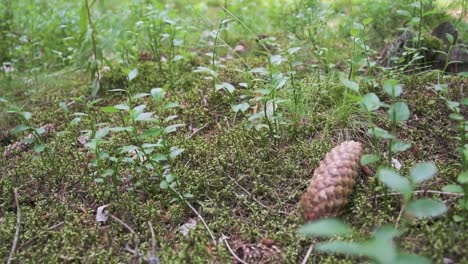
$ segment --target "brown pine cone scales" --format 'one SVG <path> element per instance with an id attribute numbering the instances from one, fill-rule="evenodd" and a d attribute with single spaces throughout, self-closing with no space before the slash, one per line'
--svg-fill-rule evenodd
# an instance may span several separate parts
<path id="1" fill-rule="evenodd" d="M 362 144 L 354 141 L 345 141 L 331 150 L 320 163 L 319 167 L 315 169 L 313 176 L 307 190 L 302 196 L 301 203 L 306 221 L 316 220 L 320 218 L 337 216 L 345 205 L 347 204 L 354 187 L 356 178 L 360 167 L 359 163 L 362 151 Z"/>
<path id="2" fill-rule="evenodd" d="M 236 255 L 242 260 L 247 263 L 265 264 L 276 263 L 282 263 L 282 259 L 281 250 L 276 245 L 263 242 L 256 244 L 244 244 L 239 247 L 236 251 Z M 242 262 L 235 261 L 236 264 Z"/>

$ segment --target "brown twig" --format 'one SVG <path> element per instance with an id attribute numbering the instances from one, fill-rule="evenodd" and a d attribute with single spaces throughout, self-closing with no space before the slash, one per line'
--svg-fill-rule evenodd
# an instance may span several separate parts
<path id="1" fill-rule="evenodd" d="M 132 251 L 135 253 L 133 253 L 136 257 L 140 257 L 141 253 L 140 255 L 138 251 L 139 242 L 139 238 L 135 231 L 130 226 L 120 219 L 112 214 L 109 214 L 111 218 L 123 226 L 131 233 L 135 236 L 135 249 Z"/>
<path id="2" fill-rule="evenodd" d="M 462 197 L 464 196 L 464 194 L 458 193 L 447 192 L 431 190 L 419 190 L 417 191 L 413 191 L 413 194 L 425 194 L 423 193 L 437 194 L 448 195 Z M 375 199 L 381 197 L 403 195 L 401 193 L 395 192 L 394 193 L 390 193 L 378 195 L 370 197 L 370 199 Z"/>
<path id="3" fill-rule="evenodd" d="M 401 207 L 400 211 L 395 223 L 395 228 L 398 228 L 399 227 L 399 223 L 400 221 L 406 206 L 405 205 L 404 203 Z"/>
<path id="4" fill-rule="evenodd" d="M 151 250 L 149 255 L 147 259 L 147 262 L 151 264 L 156 264 L 160 263 L 159 259 L 156 255 L 156 242 L 154 230 L 152 225 L 150 221 L 148 221 L 149 229 L 150 227 L 151 237 Z"/>
<path id="5" fill-rule="evenodd" d="M 242 264 L 248 264 L 237 256 L 232 249 L 229 244 L 227 240 L 228 240 L 228 237 L 223 234 L 222 234 L 220 238 L 220 241 L 223 241 L 225 245 L 230 253 L 236 260 L 237 261 Z"/>
<path id="6" fill-rule="evenodd" d="M 18 195 L 18 189 L 14 187 L 15 202 L 17 210 L 16 215 L 17 213 L 16 225 L 16 229 L 14 238 L 10 253 L 7 262 L 7 264 L 11 264 L 12 260 L 13 260 L 19 238 L 20 226 L 21 222 L 20 221 L 20 211 Z"/>
<path id="7" fill-rule="evenodd" d="M 300 263 L 302 264 L 306 264 L 314 248 L 314 246 L 315 245 L 311 244 L 302 262 Z"/>
<path id="8" fill-rule="evenodd" d="M 207 224 L 204 219 L 201 215 L 180 193 L 171 186 L 169 186 L 172 191 L 177 195 L 178 195 L 181 200 L 185 202 L 190 209 L 195 213 L 202 223 L 209 234 L 215 246 L 217 243 L 216 244 L 216 240 L 211 230 Z"/>

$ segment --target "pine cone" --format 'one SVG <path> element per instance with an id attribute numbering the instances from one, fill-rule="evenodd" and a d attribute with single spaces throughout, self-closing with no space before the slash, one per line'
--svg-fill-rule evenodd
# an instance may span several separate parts
<path id="1" fill-rule="evenodd" d="M 273 263 L 281 263 L 282 258 L 281 255 L 281 250 L 276 245 L 267 243 L 260 243 L 256 244 L 246 244 L 242 245 L 236 250 L 236 254 L 239 258 L 245 262 L 250 263 L 262 264 Z M 235 261 L 236 264 L 241 262 Z"/>
<path id="2" fill-rule="evenodd" d="M 319 167 L 315 169 L 314 174 L 307 190 L 302 196 L 301 203 L 304 213 L 304 218 L 308 221 L 315 220 L 320 218 L 337 216 L 348 201 L 352 192 L 359 169 L 359 162 L 362 150 L 362 144 L 354 141 L 345 141 L 331 150 L 320 163 Z"/>

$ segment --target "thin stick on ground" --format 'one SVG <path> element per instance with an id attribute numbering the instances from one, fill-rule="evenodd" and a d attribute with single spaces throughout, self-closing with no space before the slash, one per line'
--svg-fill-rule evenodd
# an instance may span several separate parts
<path id="1" fill-rule="evenodd" d="M 436 194 L 446 195 L 462 197 L 465 195 L 461 193 L 443 192 L 444 191 L 427 190 L 417 190 L 419 191 L 414 191 L 413 194 L 425 194 L 423 193 Z M 395 192 L 394 193 L 390 193 L 378 195 L 370 197 L 372 199 L 381 198 L 379 197 L 393 196 L 402 195 L 401 193 Z"/>
<path id="2" fill-rule="evenodd" d="M 405 205 L 404 203 L 401 207 L 399 214 L 396 220 L 395 227 L 396 228 L 400 227 L 399 226 L 400 221 L 402 216 L 405 209 Z"/>
<path id="3" fill-rule="evenodd" d="M 171 186 L 169 186 L 174 193 L 179 196 L 179 198 L 187 204 L 187 205 L 194 213 L 200 220 L 209 234 L 212 240 L 214 245 L 217 245 L 216 240 L 213 234 L 213 233 L 207 224 L 204 219 L 201 215 L 180 193 Z"/>
<path id="4" fill-rule="evenodd" d="M 314 248 L 314 246 L 315 245 L 311 244 L 302 262 L 300 263 L 302 264 L 306 264 Z"/>
<path id="5" fill-rule="evenodd" d="M 222 234 L 221 238 L 219 239 L 223 241 L 226 247 L 230 253 L 236 260 L 237 261 L 242 264 L 249 264 L 247 263 L 238 257 L 234 252 L 230 246 L 227 240 L 228 240 L 228 237 L 223 234 Z"/>
<path id="6" fill-rule="evenodd" d="M 155 233 L 152 225 L 150 221 L 148 221 L 149 229 L 150 227 L 151 237 L 151 248 L 150 253 L 147 259 L 147 262 L 151 264 L 155 264 L 160 263 L 159 259 L 156 255 L 156 244 Z"/>
<path id="7" fill-rule="evenodd" d="M 20 226 L 21 222 L 20 215 L 20 211 L 18 194 L 18 190 L 16 187 L 14 190 L 15 199 L 15 203 L 17 210 L 16 215 L 17 213 L 16 225 L 16 229 L 14 238 L 12 246 L 10 252 L 7 262 L 7 264 L 10 264 L 12 261 L 13 260 L 19 238 Z"/>
<path id="8" fill-rule="evenodd" d="M 135 231 L 130 226 L 120 219 L 112 214 L 110 214 L 110 217 L 114 220 L 116 221 L 123 226 L 131 233 L 135 236 L 135 244 L 134 255 L 137 257 L 141 256 L 140 255 L 138 251 L 139 242 L 139 238 Z"/>

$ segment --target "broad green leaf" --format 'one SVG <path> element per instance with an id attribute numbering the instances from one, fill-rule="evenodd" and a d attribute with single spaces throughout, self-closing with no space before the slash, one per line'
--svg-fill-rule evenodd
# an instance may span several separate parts
<path id="1" fill-rule="evenodd" d="M 120 148 L 120 153 L 126 153 L 136 151 L 134 150 L 139 150 L 139 147 L 132 145 L 127 145 L 129 146 L 124 146 Z"/>
<path id="2" fill-rule="evenodd" d="M 106 113 L 114 113 L 119 112 L 119 108 L 118 110 L 115 106 L 108 106 L 104 107 L 101 107 L 101 111 L 105 112 Z"/>
<path id="3" fill-rule="evenodd" d="M 355 82 L 346 78 L 342 77 L 340 77 L 340 80 L 344 86 L 358 93 L 359 93 L 359 85 Z"/>
<path id="4" fill-rule="evenodd" d="M 367 155 L 363 155 L 360 160 L 361 165 L 364 166 L 370 164 L 376 163 L 376 162 L 380 161 L 381 157 L 377 155 L 371 154 L 365 154 Z"/>
<path id="5" fill-rule="evenodd" d="M 409 196 L 412 190 L 411 184 L 408 179 L 402 176 L 392 169 L 388 168 L 379 168 L 377 172 L 377 177 L 378 175 L 379 180 L 392 190 L 397 191 L 403 194 L 407 197 Z"/>
<path id="6" fill-rule="evenodd" d="M 46 146 L 42 144 L 37 144 L 35 145 L 34 146 L 34 150 L 36 153 L 40 153 L 44 151 L 46 147 Z"/>
<path id="7" fill-rule="evenodd" d="M 370 136 L 378 138 L 387 139 L 393 139 L 395 138 L 392 134 L 385 130 L 378 127 L 376 127 L 368 129 L 367 134 Z"/>
<path id="8" fill-rule="evenodd" d="M 403 102 L 396 102 L 389 108 L 388 113 L 388 119 L 394 122 L 400 122 L 408 120 L 410 116 L 410 112 L 407 104 Z"/>
<path id="9" fill-rule="evenodd" d="M 136 68 L 135 68 L 129 72 L 128 76 L 128 80 L 131 81 L 137 77 L 138 73 L 138 69 Z"/>
<path id="10" fill-rule="evenodd" d="M 446 186 L 442 187 L 442 191 L 445 192 L 455 193 L 459 193 L 463 194 L 464 192 L 462 186 L 455 184 L 452 184 L 448 185 L 444 185 Z"/>
<path id="11" fill-rule="evenodd" d="M 165 180 L 162 180 L 160 183 L 160 188 L 163 189 L 167 189 L 169 187 L 169 183 Z"/>
<path id="12" fill-rule="evenodd" d="M 169 155 L 171 159 L 173 159 L 178 156 L 184 152 L 184 149 L 182 149 L 175 147 L 171 147 L 170 153 Z"/>
<path id="13" fill-rule="evenodd" d="M 198 68 L 192 72 L 199 73 L 206 73 L 214 77 L 217 77 L 218 76 L 217 72 L 211 69 L 211 68 L 199 66 L 200 67 L 196 67 Z"/>
<path id="14" fill-rule="evenodd" d="M 346 224 L 341 221 L 341 220 L 333 218 L 327 219 L 321 219 L 316 221 L 310 222 L 298 229 L 298 233 L 307 236 L 329 237 L 337 235 L 346 235 L 352 233 L 352 229 Z"/>
<path id="15" fill-rule="evenodd" d="M 467 184 L 468 182 L 468 171 L 466 171 L 464 172 L 457 177 L 457 181 L 461 184 Z"/>
<path id="16" fill-rule="evenodd" d="M 216 84 L 215 86 L 216 90 L 219 90 L 224 89 L 228 91 L 229 93 L 233 93 L 235 89 L 235 88 L 232 84 L 225 82 L 220 83 L 222 84 Z"/>
<path id="17" fill-rule="evenodd" d="M 138 114 L 136 118 L 134 119 L 137 121 L 153 121 L 156 119 L 153 116 L 154 113 L 152 112 L 145 112 Z"/>
<path id="18" fill-rule="evenodd" d="M 431 199 L 417 199 L 419 200 L 412 201 L 409 203 L 407 207 L 406 212 L 418 218 L 431 218 L 439 216 L 443 214 L 447 211 L 447 209 L 446 205 L 442 202 L 437 200 Z"/>
<path id="19" fill-rule="evenodd" d="M 30 112 L 20 112 L 20 113 L 24 118 L 26 120 L 30 120 L 32 117 L 32 113 Z"/>
<path id="20" fill-rule="evenodd" d="M 388 80 L 384 82 L 384 89 L 387 94 L 393 97 L 397 97 L 400 96 L 403 90 L 401 85 L 399 84 L 397 80 Z"/>
<path id="21" fill-rule="evenodd" d="M 272 55 L 270 58 L 270 63 L 274 65 L 280 65 L 283 60 L 283 57 L 280 55 Z"/>
<path id="22" fill-rule="evenodd" d="M 366 255 L 369 253 L 366 246 L 362 244 L 353 242 L 337 241 L 333 241 L 331 242 L 327 242 L 321 243 L 316 246 L 316 250 L 318 251 L 325 252 L 343 254 L 353 256 L 359 256 Z"/>
<path id="23" fill-rule="evenodd" d="M 170 109 L 179 107 L 179 103 L 177 102 L 167 102 L 169 103 L 165 104 L 163 108 L 166 109 Z"/>
<path id="24" fill-rule="evenodd" d="M 372 93 L 369 93 L 362 97 L 361 101 L 366 111 L 374 111 L 379 109 L 382 105 L 381 101 L 380 100 L 376 94 Z"/>
<path id="25" fill-rule="evenodd" d="M 137 99 L 145 97 L 151 95 L 148 93 L 138 93 L 134 95 L 133 94 L 132 99 Z"/>
<path id="26" fill-rule="evenodd" d="M 418 184 L 424 181 L 432 178 L 436 175 L 437 171 L 437 168 L 434 163 L 430 162 L 423 162 L 417 164 L 411 168 L 410 173 L 411 178 L 414 183 Z"/>
<path id="27" fill-rule="evenodd" d="M 236 113 L 240 111 L 243 112 L 247 111 L 250 107 L 250 105 L 248 103 L 244 102 L 243 103 L 235 105 L 231 105 L 231 109 Z"/>
<path id="28" fill-rule="evenodd" d="M 12 131 L 11 130 L 12 134 L 16 134 L 26 130 L 28 130 L 32 128 L 29 126 L 23 125 L 20 125 L 16 126 Z"/>
<path id="29" fill-rule="evenodd" d="M 123 110 L 127 111 L 131 109 L 130 108 L 128 105 L 124 104 L 118 104 L 114 106 L 116 109 Z"/>
<path id="30" fill-rule="evenodd" d="M 186 125 L 184 124 L 173 124 L 175 125 L 171 125 L 164 128 L 163 132 L 167 134 L 171 133 L 176 131 L 178 127 L 183 127 Z"/>
<path id="31" fill-rule="evenodd" d="M 399 254 L 397 257 L 397 258 L 394 263 L 397 264 L 431 264 L 432 262 L 428 259 L 422 256 L 415 255 L 411 254 Z"/>
<path id="32" fill-rule="evenodd" d="M 33 128 L 33 130 L 37 133 L 35 134 L 42 135 L 47 131 L 43 128 L 41 127 L 39 128 Z"/>
<path id="33" fill-rule="evenodd" d="M 464 120 L 464 116 L 461 115 L 457 113 L 451 113 L 449 116 L 450 119 L 457 121 L 462 121 Z"/>
<path id="34" fill-rule="evenodd" d="M 165 93 L 163 89 L 161 88 L 152 88 L 150 94 L 151 92 L 152 97 L 156 100 L 161 100 L 165 97 Z"/>
<path id="35" fill-rule="evenodd" d="M 2 97 L 0 97 L 0 102 L 7 103 L 8 103 L 8 100 L 6 98 Z"/>
<path id="36" fill-rule="evenodd" d="M 106 136 L 110 131 L 108 127 L 104 127 L 106 128 L 99 129 L 96 133 L 94 137 L 96 139 L 100 139 Z"/>
<path id="37" fill-rule="evenodd" d="M 462 99 L 462 104 L 466 106 L 468 106 L 468 97 L 466 97 Z"/>
<path id="38" fill-rule="evenodd" d="M 395 153 L 400 152 L 402 152 L 408 150 L 412 145 L 411 143 L 407 143 L 399 141 L 393 141 L 391 147 L 391 151 Z"/>
<path id="39" fill-rule="evenodd" d="M 168 183 L 172 183 L 175 179 L 175 174 L 171 173 L 170 173 L 166 175 L 165 178 Z"/>
<path id="40" fill-rule="evenodd" d="M 291 55 L 295 53 L 301 49 L 301 47 L 292 47 L 294 48 L 289 48 L 288 50 L 288 54 Z"/>
<path id="41" fill-rule="evenodd" d="M 61 110 L 62 108 L 62 111 L 67 112 L 68 112 L 69 109 L 68 108 L 67 104 L 64 102 L 59 102 L 59 106 Z M 1 103 L 1 99 L 0 97 L 0 101 Z"/>

